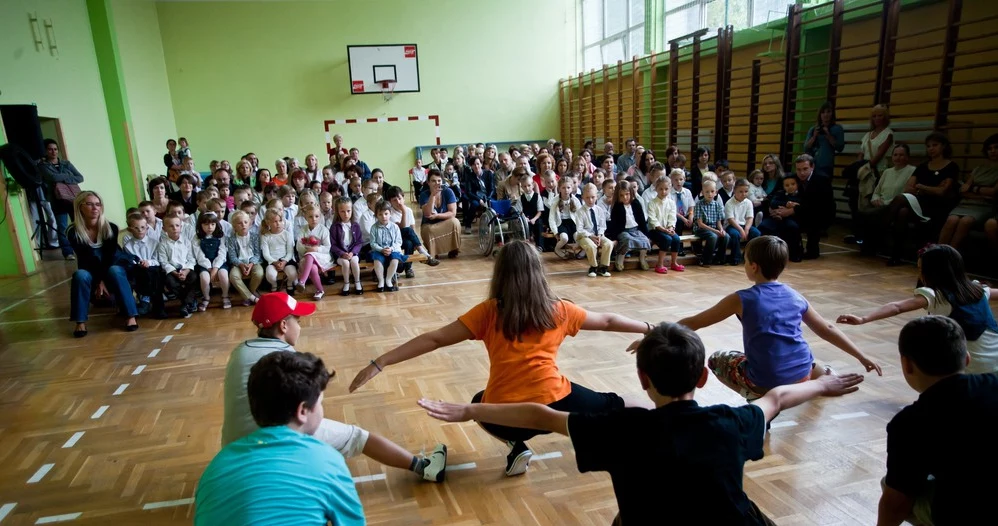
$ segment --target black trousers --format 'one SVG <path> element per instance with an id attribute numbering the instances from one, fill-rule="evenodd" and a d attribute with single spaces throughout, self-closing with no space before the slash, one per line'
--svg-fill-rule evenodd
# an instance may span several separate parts
<path id="1" fill-rule="evenodd" d="M 131 270 L 135 284 L 135 290 L 139 296 L 146 296 L 150 297 L 153 312 L 160 312 L 164 309 L 163 293 L 164 273 L 161 266 L 151 266 L 149 267 L 135 266 Z"/>
<path id="2" fill-rule="evenodd" d="M 186 279 L 182 281 L 172 274 L 166 274 L 165 280 L 167 289 L 171 291 L 181 302 L 181 306 L 186 306 L 194 302 L 196 293 L 198 288 L 198 278 L 194 270 L 190 270 L 187 275 Z"/>

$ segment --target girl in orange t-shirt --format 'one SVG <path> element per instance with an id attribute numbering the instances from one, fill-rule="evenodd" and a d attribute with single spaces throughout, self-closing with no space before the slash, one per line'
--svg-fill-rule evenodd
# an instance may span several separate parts
<path id="1" fill-rule="evenodd" d="M 624 407 L 624 400 L 614 393 L 598 393 L 571 382 L 559 372 L 556 362 L 559 347 L 566 336 L 575 336 L 581 329 L 637 333 L 649 332 L 652 325 L 615 314 L 590 312 L 570 302 L 557 298 L 549 288 L 538 252 L 526 242 L 514 241 L 501 248 L 496 261 L 488 299 L 474 307 L 454 322 L 439 329 L 419 336 L 380 356 L 357 374 L 350 386 L 351 393 L 362 386 L 386 367 L 467 340 L 482 340 L 489 354 L 490 372 L 486 388 L 473 396 L 472 403 L 507 403 L 536 402 L 565 412 L 602 412 Z M 544 431 L 480 423 L 486 431 L 509 444 L 512 449 L 507 458 L 506 475 L 511 476 L 526 472 L 532 453 L 524 442 Z"/>

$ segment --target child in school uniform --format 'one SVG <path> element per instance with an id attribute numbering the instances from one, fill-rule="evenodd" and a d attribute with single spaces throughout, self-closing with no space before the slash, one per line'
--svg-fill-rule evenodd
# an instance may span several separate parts
<path id="1" fill-rule="evenodd" d="M 597 188 L 600 188 L 600 193 L 597 200 L 597 206 L 603 209 L 607 217 L 609 217 L 614 203 L 614 195 L 616 187 L 616 183 L 612 178 L 608 178 Z"/>
<path id="2" fill-rule="evenodd" d="M 579 210 L 576 219 L 577 230 L 575 236 L 576 243 L 584 250 L 590 266 L 588 273 L 588 277 L 610 277 L 609 266 L 611 260 L 614 243 L 604 235 L 607 227 L 607 215 L 603 208 L 597 206 L 597 187 L 591 183 L 584 186 L 582 201 L 584 206 Z"/>
<path id="3" fill-rule="evenodd" d="M 676 206 L 676 233 L 681 236 L 684 231 L 692 231 L 694 224 L 694 219 L 695 203 L 691 191 L 686 186 L 686 176 L 685 171 L 678 169 L 673 169 L 670 173 L 670 177 L 673 190 L 671 196 Z M 682 248 L 679 253 L 682 255 Z"/>
<path id="4" fill-rule="evenodd" d="M 261 235 L 261 254 L 266 265 L 265 276 L 273 291 L 277 291 L 277 281 L 278 273 L 283 271 L 287 279 L 286 287 L 288 295 L 293 295 L 295 286 L 299 284 L 297 269 L 294 259 L 294 234 L 286 228 L 283 214 L 278 209 L 270 209 L 266 212 L 264 220 L 267 226 L 267 232 Z"/>
<path id="5" fill-rule="evenodd" d="M 138 315 L 143 316 L 152 313 L 152 318 L 161 319 L 166 317 L 164 308 L 163 293 L 163 277 L 162 270 L 155 254 L 159 239 L 154 239 L 149 233 L 147 220 L 142 213 L 138 212 L 127 215 L 128 231 L 132 235 L 125 239 L 123 245 L 124 251 L 131 257 L 133 264 L 129 272 L 135 284 L 135 290 L 139 298 L 137 309 Z"/>
<path id="6" fill-rule="evenodd" d="M 359 254 L 363 245 L 363 238 L 360 226 L 354 219 L 352 201 L 346 197 L 342 197 L 335 202 L 336 218 L 330 232 L 331 252 L 342 272 L 344 283 L 341 296 L 348 296 L 351 274 L 355 283 L 355 294 L 360 295 L 364 293 L 360 277 L 359 260 Z"/>
<path id="7" fill-rule="evenodd" d="M 547 210 L 542 197 L 536 188 L 536 184 L 529 175 L 520 177 L 520 200 L 522 212 L 528 223 L 528 228 L 535 247 L 539 251 L 543 251 L 543 231 L 544 227 L 543 218 L 544 214 Z M 517 176 L 518 171 L 527 172 L 522 168 L 516 168 L 513 176 Z"/>
<path id="8" fill-rule="evenodd" d="M 711 326 L 733 315 L 738 316 L 742 324 L 744 352 L 732 351 L 717 351 L 708 358 L 708 367 L 722 383 L 750 401 L 758 398 L 775 387 L 813 380 L 831 372 L 831 367 L 819 367 L 803 334 L 801 324 L 805 324 L 821 338 L 854 357 L 869 371 L 875 371 L 882 376 L 881 367 L 867 357 L 837 328 L 823 319 L 798 292 L 777 280 L 788 262 L 788 250 L 785 242 L 775 236 L 761 236 L 750 241 L 745 250 L 745 275 L 755 285 L 727 296 L 710 309 L 677 322 L 694 330 Z"/>
<path id="9" fill-rule="evenodd" d="M 377 221 L 375 210 L 377 205 L 382 199 L 381 195 L 375 192 L 366 195 L 364 200 L 365 206 L 363 210 L 358 217 L 357 221 L 361 229 L 363 245 L 360 254 L 361 259 L 370 262 L 374 262 L 370 255 L 371 249 L 370 245 L 371 239 L 371 229 Z"/>
<path id="10" fill-rule="evenodd" d="M 195 262 L 191 240 L 184 238 L 182 234 L 183 226 L 183 221 L 177 214 L 167 216 L 164 220 L 164 234 L 161 238 L 156 250 L 156 258 L 165 273 L 165 281 L 166 287 L 181 303 L 180 316 L 188 319 L 197 309 L 195 296 L 196 292 L 197 277 L 194 271 Z"/>
<path id="11" fill-rule="evenodd" d="M 376 292 L 393 292 L 398 291 L 397 270 L 399 263 L 406 263 L 407 257 L 402 252 L 402 236 L 398 225 L 391 221 L 391 203 L 381 200 L 374 205 L 376 221 L 372 226 L 370 236 L 371 258 L 373 259 L 375 275 L 378 281 Z"/>
<path id="12" fill-rule="evenodd" d="M 760 235 L 759 230 L 753 225 L 755 217 L 754 210 L 751 202 L 748 198 L 750 183 L 744 179 L 740 179 L 734 185 L 733 194 L 724 207 L 724 216 L 727 224 L 725 226 L 730 256 L 729 263 L 734 266 L 741 264 L 741 240 L 749 241 Z"/>
<path id="13" fill-rule="evenodd" d="M 694 399 L 696 389 L 704 387 L 708 374 L 704 366 L 704 344 L 694 332 L 677 324 L 663 323 L 651 329 L 643 339 L 630 347 L 635 350 L 639 382 L 656 408 L 622 407 L 599 411 L 570 411 L 534 403 L 488 403 L 454 404 L 423 399 L 418 402 L 431 417 L 448 422 L 476 421 L 481 425 L 507 429 L 527 428 L 570 436 L 579 472 L 609 471 L 620 512 L 613 524 L 683 524 L 763 526 L 775 524 L 746 496 L 743 487 L 745 461 L 763 459 L 767 424 L 779 413 L 818 396 L 836 396 L 857 391 L 862 375 L 827 376 L 818 381 L 776 388 L 753 404 L 734 407 L 723 405 L 700 407 Z M 629 437 L 628 446 L 607 454 L 607 446 L 624 436 Z M 650 482 L 648 473 L 670 474 Z"/>
<path id="14" fill-rule="evenodd" d="M 198 221 L 197 229 L 197 238 L 192 247 L 196 264 L 195 271 L 199 276 L 202 294 L 202 299 L 198 307 L 199 311 L 204 312 L 210 304 L 210 298 L 211 282 L 217 278 L 222 294 L 223 309 L 231 309 L 231 303 L 229 297 L 229 279 L 228 272 L 229 268 L 223 231 L 219 225 L 219 217 L 213 212 L 209 211 L 202 214 Z"/>
<path id="15" fill-rule="evenodd" d="M 578 211 L 582 209 L 582 204 L 572 193 L 573 182 L 571 177 L 563 177 L 557 184 L 557 191 L 550 201 L 549 226 L 552 232 L 556 234 L 557 240 L 554 250 L 555 254 L 564 260 L 570 256 L 564 249 L 570 240 L 574 241 L 577 228 L 577 224 L 575 220 Z"/>
<path id="16" fill-rule="evenodd" d="M 289 185 L 283 185 L 278 191 L 278 195 L 283 207 L 283 217 L 287 228 L 293 228 L 295 218 L 298 214 L 298 207 L 296 203 L 297 199 L 297 195 L 293 187 Z"/>
<path id="17" fill-rule="evenodd" d="M 402 239 L 402 252 L 407 255 L 415 253 L 419 253 L 427 258 L 426 263 L 430 266 L 437 266 L 440 262 L 429 254 L 419 238 L 414 228 L 415 222 L 414 214 L 405 203 L 405 193 L 400 187 L 392 186 L 386 190 L 385 200 L 391 204 L 391 221 L 399 226 Z M 412 278 L 416 276 L 412 267 L 412 263 L 408 261 L 402 264 L 402 269 L 406 278 Z"/>
<path id="18" fill-rule="evenodd" d="M 319 205 L 318 198 L 316 194 L 310 190 L 305 189 L 298 195 L 298 210 L 293 222 L 294 231 L 297 232 L 307 225 L 307 220 L 303 212 L 305 207 L 311 205 L 318 207 Z"/>
<path id="19" fill-rule="evenodd" d="M 639 252 L 639 262 L 641 270 L 648 270 L 649 266 L 646 260 L 647 252 L 651 247 L 650 241 L 647 236 L 647 222 L 641 206 L 637 203 L 634 188 L 628 183 L 622 181 L 616 188 L 615 197 L 606 234 L 608 238 L 616 240 L 616 270 L 621 273 L 624 269 L 624 260 L 627 252 L 635 250 Z"/>
<path id="20" fill-rule="evenodd" d="M 259 298 L 257 291 L 264 277 L 264 270 L 259 235 L 252 230 L 250 216 L 245 212 L 239 209 L 230 217 L 233 228 L 233 235 L 225 238 L 226 244 L 226 254 L 230 268 L 229 273 L 230 283 L 243 298 L 243 306 L 255 305 Z M 249 288 L 242 281 L 247 277 L 250 281 Z M 249 205 L 255 207 L 253 203 L 249 201 Z"/>
<path id="21" fill-rule="evenodd" d="M 686 268 L 677 261 L 679 249 L 683 246 L 681 240 L 675 229 L 676 221 L 675 201 L 670 197 L 671 187 L 671 179 L 664 176 L 664 167 L 657 162 L 650 171 L 655 180 L 654 189 L 657 195 L 647 203 L 649 239 L 659 247 L 658 257 L 655 272 L 659 274 L 666 274 L 670 269 L 676 272 L 683 272 Z M 665 262 L 667 254 L 671 256 L 670 268 L 666 268 Z M 660 177 L 654 177 L 657 171 Z"/>
<path id="22" fill-rule="evenodd" d="M 301 269 L 299 290 L 303 291 L 310 279 L 315 289 L 313 300 L 318 301 L 324 296 L 324 288 L 320 277 L 333 267 L 331 253 L 330 230 L 325 227 L 319 207 L 315 204 L 305 204 L 301 210 L 301 214 L 307 223 L 297 228 L 296 242 L 298 254 L 298 259 Z"/>
<path id="23" fill-rule="evenodd" d="M 719 177 L 721 185 L 718 190 L 718 194 L 721 198 L 722 204 L 726 204 L 734 196 L 736 178 L 734 173 L 730 171 L 722 171 Z"/>
<path id="24" fill-rule="evenodd" d="M 259 208 L 255 202 L 251 201 L 245 201 L 240 204 L 239 210 L 245 213 L 249 220 L 249 227 L 251 232 L 258 235 L 260 234 L 260 227 L 262 219 L 262 214 L 258 213 Z"/>
<path id="25" fill-rule="evenodd" d="M 231 237 L 233 229 L 230 222 L 224 219 L 226 211 L 224 202 L 220 199 L 211 199 L 206 205 L 206 210 L 216 215 L 218 226 L 221 230 L 223 237 Z"/>
<path id="26" fill-rule="evenodd" d="M 765 175 L 762 170 L 756 169 L 749 175 L 748 180 L 750 184 L 748 199 L 752 202 L 756 215 L 755 225 L 761 224 L 763 213 L 763 209 L 764 203 L 768 195 L 765 189 Z"/>
<path id="27" fill-rule="evenodd" d="M 147 227 L 146 235 L 151 238 L 157 244 L 162 234 L 162 219 L 156 216 L 156 212 L 154 204 L 150 201 L 143 201 L 139 204 L 138 209 L 142 216 L 146 219 Z"/>

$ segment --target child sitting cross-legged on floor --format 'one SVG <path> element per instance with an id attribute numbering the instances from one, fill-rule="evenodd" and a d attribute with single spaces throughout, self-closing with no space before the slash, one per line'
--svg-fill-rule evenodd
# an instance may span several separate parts
<path id="1" fill-rule="evenodd" d="M 713 325 L 733 315 L 738 316 L 742 324 L 744 352 L 732 351 L 717 351 L 708 358 L 708 367 L 721 382 L 749 400 L 757 399 L 773 388 L 813 380 L 832 372 L 829 366 L 819 367 L 801 331 L 802 322 L 820 337 L 854 357 L 868 370 L 883 375 L 880 366 L 868 358 L 836 327 L 822 318 L 799 293 L 777 280 L 789 261 L 788 250 L 785 241 L 773 236 L 762 236 L 749 241 L 745 251 L 745 275 L 754 285 L 750 288 L 728 295 L 714 306 L 694 316 L 683 319 L 678 322 L 696 331 Z"/>
<path id="2" fill-rule="evenodd" d="M 635 345 L 639 383 L 656 407 L 650 410 L 636 407 L 613 409 L 601 413 L 569 412 L 536 403 L 485 403 L 455 404 L 420 399 L 419 403 L 432 417 L 449 422 L 475 420 L 481 424 L 531 429 L 568 435 L 574 448 L 577 467 L 581 472 L 608 471 L 611 477 L 620 513 L 613 524 L 662 524 L 666 516 L 671 524 L 774 525 L 746 495 L 742 485 L 745 461 L 763 459 L 766 426 L 779 412 L 819 396 L 836 396 L 856 391 L 864 378 L 860 375 L 826 376 L 814 382 L 774 388 L 753 404 L 734 407 L 723 405 L 700 407 L 694 399 L 695 390 L 705 384 L 708 374 L 704 366 L 704 346 L 696 333 L 678 324 L 662 323 Z M 607 445 L 618 441 L 627 436 L 628 445 L 607 455 Z M 649 473 L 672 474 L 649 481 Z"/>

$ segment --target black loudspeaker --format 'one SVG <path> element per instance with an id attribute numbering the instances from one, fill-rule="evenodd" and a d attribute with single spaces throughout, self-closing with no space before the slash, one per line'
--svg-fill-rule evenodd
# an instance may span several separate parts
<path id="1" fill-rule="evenodd" d="M 43 184 L 36 168 L 36 161 L 29 156 L 21 147 L 16 144 L 7 144 L 0 147 L 0 161 L 6 168 L 17 182 L 19 184 L 30 191 Z"/>
<path id="2" fill-rule="evenodd" d="M 36 161 L 45 157 L 45 150 L 43 144 L 43 138 L 38 115 L 37 107 L 33 105 L 0 105 L 0 114 L 9 144 L 18 145 L 32 159 Z"/>

